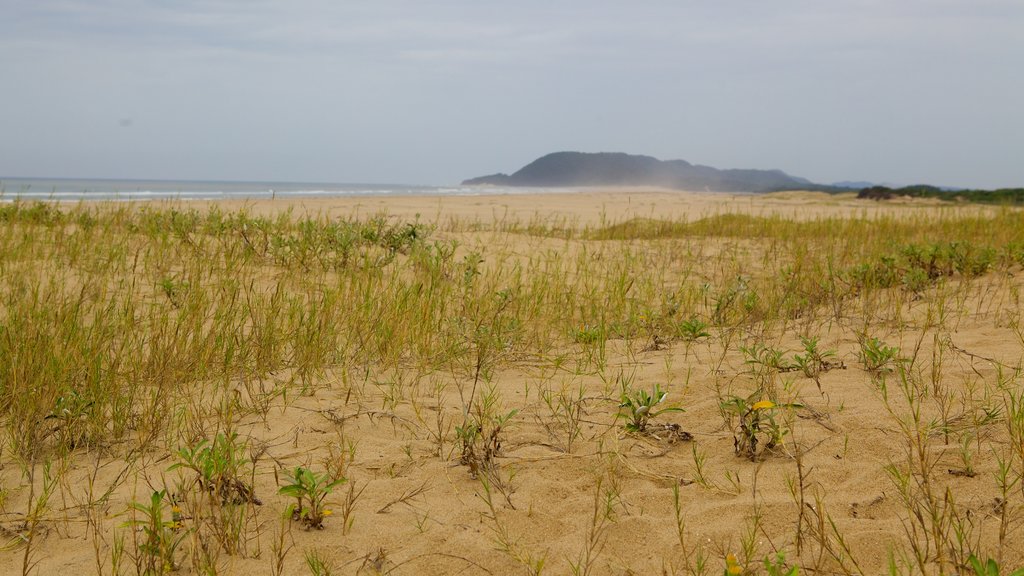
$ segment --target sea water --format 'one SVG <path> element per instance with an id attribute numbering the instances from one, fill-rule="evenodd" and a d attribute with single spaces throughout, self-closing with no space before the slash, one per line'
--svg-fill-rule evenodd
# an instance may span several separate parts
<path id="1" fill-rule="evenodd" d="M 11 178 L 0 178 L 0 201 L 139 201 L 172 199 L 189 200 L 259 199 L 282 198 L 411 195 L 464 195 L 536 193 L 544 190 L 527 188 L 462 186 L 434 186 L 395 184 L 359 184 L 280 182 L 134 180 Z"/>

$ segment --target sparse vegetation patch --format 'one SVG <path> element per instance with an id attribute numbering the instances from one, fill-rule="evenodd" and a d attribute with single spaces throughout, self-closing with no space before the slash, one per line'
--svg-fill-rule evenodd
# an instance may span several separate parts
<path id="1" fill-rule="evenodd" d="M 672 220 L 649 218 L 593 222 L 400 218 L 377 214 L 339 218 L 280 210 L 194 209 L 178 204 L 64 206 L 7 202 L 0 208 L 0 574 L 46 574 L 64 570 L 103 574 L 625 574 L 1017 574 L 1024 561 L 1020 535 L 1024 499 L 1023 319 L 1024 215 L 1011 208 L 914 205 L 898 211 L 845 214 L 826 206 L 809 218 L 738 207 Z"/>

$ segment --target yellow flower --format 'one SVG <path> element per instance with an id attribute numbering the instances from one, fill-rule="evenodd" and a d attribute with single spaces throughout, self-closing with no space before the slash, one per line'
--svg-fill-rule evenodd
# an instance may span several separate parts
<path id="1" fill-rule="evenodd" d="M 775 407 L 775 405 L 772 401 L 768 400 L 763 400 L 754 404 L 751 408 L 752 410 L 756 410 L 769 409 Z"/>
<path id="2" fill-rule="evenodd" d="M 726 556 L 726 573 L 730 575 L 739 575 L 743 573 L 743 568 L 739 565 L 736 556 L 731 553 Z"/>
<path id="3" fill-rule="evenodd" d="M 322 512 L 323 517 L 324 516 L 329 516 L 333 513 L 332 510 L 326 509 Z"/>

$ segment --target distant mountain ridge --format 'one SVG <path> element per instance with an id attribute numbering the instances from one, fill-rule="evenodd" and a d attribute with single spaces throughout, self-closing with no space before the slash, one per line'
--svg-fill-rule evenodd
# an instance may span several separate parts
<path id="1" fill-rule="evenodd" d="M 548 187 L 639 185 L 663 187 L 684 190 L 703 190 L 729 192 L 765 192 L 778 190 L 820 188 L 806 179 L 792 176 L 780 170 L 730 169 L 722 170 L 707 166 L 695 165 L 683 160 L 662 161 L 649 156 L 612 153 L 555 152 L 539 158 L 510 175 L 501 173 L 469 179 L 462 182 L 463 185 L 484 185 Z"/>
<path id="2" fill-rule="evenodd" d="M 878 183 L 867 181 L 841 181 L 839 182 L 835 182 L 831 184 L 831 187 L 848 190 L 858 190 L 879 185 Z"/>

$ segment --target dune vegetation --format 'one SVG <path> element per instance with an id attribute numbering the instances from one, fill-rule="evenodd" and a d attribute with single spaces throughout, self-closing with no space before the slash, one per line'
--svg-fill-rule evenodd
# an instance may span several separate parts
<path id="1" fill-rule="evenodd" d="M 1024 564 L 1024 331 L 1020 302 L 1024 264 L 1024 213 L 1008 208 L 982 213 L 928 205 L 901 215 L 795 218 L 724 211 L 689 219 L 634 219 L 583 224 L 553 219 L 403 219 L 385 214 L 344 219 L 282 211 L 275 216 L 174 204 L 55 204 L 0 203 L 0 572 L 7 574 L 419 574 L 1005 574 Z"/>

